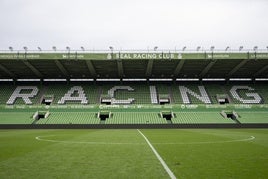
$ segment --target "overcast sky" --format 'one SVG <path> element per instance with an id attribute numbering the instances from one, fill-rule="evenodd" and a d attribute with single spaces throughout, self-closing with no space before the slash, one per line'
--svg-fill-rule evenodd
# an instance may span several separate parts
<path id="1" fill-rule="evenodd" d="M 0 0 L 0 50 L 6 50 L 10 45 L 15 49 L 21 49 L 26 46 L 30 49 L 35 49 L 39 46 L 43 49 L 51 49 L 53 45 L 60 49 L 64 49 L 69 46 L 73 49 L 78 49 L 83 46 L 87 49 L 107 49 L 110 45 L 117 49 L 145 49 L 157 46 L 161 49 L 180 49 L 184 46 L 191 48 L 198 46 L 208 48 L 213 45 L 218 49 L 222 49 L 229 45 L 232 49 L 237 49 L 241 44 L 246 48 L 251 48 L 256 45 L 264 49 L 268 46 L 268 0 Z"/>

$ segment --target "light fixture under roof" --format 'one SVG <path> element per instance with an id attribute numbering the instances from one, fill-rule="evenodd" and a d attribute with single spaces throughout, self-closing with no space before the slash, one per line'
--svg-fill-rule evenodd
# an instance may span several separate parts
<path id="1" fill-rule="evenodd" d="M 96 81 L 107 81 L 116 82 L 121 80 L 119 79 L 113 79 L 107 78 L 109 79 L 96 79 Z"/>
<path id="2" fill-rule="evenodd" d="M 252 81 L 252 79 L 250 78 L 230 78 L 229 81 Z"/>
<path id="3" fill-rule="evenodd" d="M 225 81 L 225 78 L 203 78 L 202 81 Z"/>
<path id="4" fill-rule="evenodd" d="M 44 81 L 51 82 L 55 81 L 58 82 L 63 81 L 63 82 L 68 80 L 66 79 L 44 79 Z"/>
<path id="5" fill-rule="evenodd" d="M 149 79 L 149 81 L 172 81 L 174 79 L 168 78 L 156 78 L 158 79 L 154 78 L 150 78 L 152 79 Z"/>
<path id="6" fill-rule="evenodd" d="M 176 81 L 199 81 L 199 79 L 197 78 L 177 78 Z"/>
<path id="7" fill-rule="evenodd" d="M 256 51 L 258 50 L 258 46 L 254 46 L 253 50 Z"/>

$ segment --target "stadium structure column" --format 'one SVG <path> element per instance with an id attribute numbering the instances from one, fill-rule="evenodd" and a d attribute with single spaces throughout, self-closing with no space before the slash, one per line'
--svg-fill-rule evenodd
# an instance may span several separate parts
<path id="1" fill-rule="evenodd" d="M 10 76 L 11 78 L 15 78 L 16 76 L 14 73 L 9 70 L 4 66 L 1 64 L 0 65 L 0 69 Z"/>
<path id="2" fill-rule="evenodd" d="M 21 60 L 35 75 L 40 78 L 43 76 L 40 71 L 36 68 L 28 61 L 27 56 L 27 47 L 24 47 L 25 51 L 24 59 Z"/>
<path id="3" fill-rule="evenodd" d="M 124 72 L 123 71 L 123 64 L 121 59 L 117 59 L 117 63 L 118 75 L 120 79 L 121 80 L 122 80 Z"/>
<path id="4" fill-rule="evenodd" d="M 96 76 L 96 71 L 93 65 L 91 60 L 86 60 L 86 64 L 89 71 L 91 75 L 95 80 L 96 78 L 97 74 Z"/>
<path id="5" fill-rule="evenodd" d="M 256 81 L 254 77 L 251 79 L 253 84 L 255 85 Z"/>
<path id="6" fill-rule="evenodd" d="M 200 85 L 203 85 L 203 81 L 201 77 L 199 77 L 199 81 Z"/>
<path id="7" fill-rule="evenodd" d="M 147 68 L 146 69 L 146 76 L 147 78 L 151 77 L 152 73 L 153 61 L 154 63 L 153 59 L 149 59 L 151 60 L 148 60 Z"/>
<path id="8" fill-rule="evenodd" d="M 15 78 L 13 78 L 13 84 L 15 87 L 17 79 Z"/>
<path id="9" fill-rule="evenodd" d="M 173 73 L 175 79 L 179 74 L 180 72 L 183 67 L 185 60 L 186 59 L 181 59 L 179 63 L 177 65 Z"/>
<path id="10" fill-rule="evenodd" d="M 258 76 L 262 73 L 268 69 L 268 65 L 266 65 L 264 66 L 257 71 L 257 72 L 253 74 L 253 77 L 257 77 Z"/>
<path id="11" fill-rule="evenodd" d="M 230 80 L 230 78 L 225 78 L 226 84 L 229 84 Z"/>
<path id="12" fill-rule="evenodd" d="M 66 76 L 69 76 L 67 71 L 64 66 L 63 66 L 59 60 L 55 60 L 55 62 L 57 66 L 62 73 L 63 74 Z"/>
<path id="13" fill-rule="evenodd" d="M 40 78 L 44 76 L 40 73 L 42 72 L 38 72 L 40 71 L 38 70 L 26 59 L 22 60 L 22 61 L 35 75 Z"/>
<path id="14" fill-rule="evenodd" d="M 228 79 L 229 78 L 235 73 L 243 66 L 249 61 L 249 59 L 245 59 L 243 60 L 230 71 L 227 75 Z"/>
<path id="15" fill-rule="evenodd" d="M 216 62 L 216 60 L 212 59 L 212 60 L 202 71 L 199 75 L 200 78 L 203 78 L 213 66 Z"/>

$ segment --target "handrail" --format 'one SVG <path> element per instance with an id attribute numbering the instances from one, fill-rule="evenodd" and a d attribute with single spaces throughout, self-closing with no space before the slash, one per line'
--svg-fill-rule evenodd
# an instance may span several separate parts
<path id="1" fill-rule="evenodd" d="M 26 53 L 39 53 L 37 54 L 44 53 L 77 53 L 81 54 L 86 53 L 256 53 L 268 53 L 268 49 L 261 49 L 255 50 L 251 49 L 235 50 L 229 49 L 231 50 L 214 49 L 215 50 L 206 49 L 198 50 L 198 51 L 193 49 L 183 50 L 171 50 L 167 49 L 149 50 L 137 50 L 133 49 L 127 50 L 94 50 L 96 49 L 92 50 L 46 50 L 41 50 L 43 51 L 37 50 L 26 50 L 28 51 L 22 50 L 0 50 L 0 53 L 13 53 L 11 54 L 17 53 L 21 53 L 19 54 Z"/>

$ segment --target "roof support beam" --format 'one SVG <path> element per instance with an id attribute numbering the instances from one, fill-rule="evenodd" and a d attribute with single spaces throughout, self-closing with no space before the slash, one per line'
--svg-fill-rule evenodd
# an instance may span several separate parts
<path id="1" fill-rule="evenodd" d="M 236 72 L 244 65 L 250 60 L 247 59 L 245 60 L 243 60 L 236 66 L 227 74 L 227 77 L 230 77 Z"/>
<path id="2" fill-rule="evenodd" d="M 268 69 L 268 65 L 267 65 L 263 67 L 254 74 L 252 75 L 255 77 L 256 77 L 266 70 Z"/>
<path id="3" fill-rule="evenodd" d="M 67 71 L 64 67 L 59 60 L 55 60 L 55 62 L 57 66 L 60 70 L 65 76 L 69 76 Z"/>
<path id="4" fill-rule="evenodd" d="M 216 62 L 217 61 L 211 61 L 203 70 L 199 75 L 200 78 L 204 77 L 207 73 L 213 66 Z"/>
<path id="5" fill-rule="evenodd" d="M 5 67 L 1 64 L 0 65 L 0 69 L 6 73 L 11 77 L 14 78 L 16 75 Z"/>
<path id="6" fill-rule="evenodd" d="M 146 70 L 146 77 L 150 77 L 152 74 L 153 60 L 154 59 L 150 59 L 148 62 Z"/>
<path id="7" fill-rule="evenodd" d="M 97 74 L 96 76 L 96 71 L 91 61 L 92 60 L 86 60 L 86 64 L 90 73 L 93 77 L 94 78 L 96 78 Z"/>
<path id="8" fill-rule="evenodd" d="M 184 64 L 185 60 L 186 59 L 181 59 L 177 66 L 176 67 L 173 74 L 174 74 L 174 77 L 177 77 L 179 74 Z"/>
<path id="9" fill-rule="evenodd" d="M 123 77 L 123 64 L 121 59 L 117 60 L 118 76 L 121 78 Z"/>
<path id="10" fill-rule="evenodd" d="M 22 60 L 22 61 L 26 66 L 32 70 L 32 71 L 37 77 L 41 78 L 44 76 L 38 71 L 40 70 L 38 70 L 31 64 L 29 64 L 31 63 L 26 60 Z"/>

